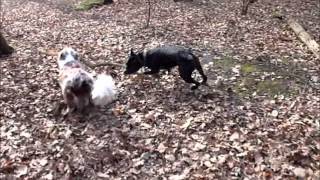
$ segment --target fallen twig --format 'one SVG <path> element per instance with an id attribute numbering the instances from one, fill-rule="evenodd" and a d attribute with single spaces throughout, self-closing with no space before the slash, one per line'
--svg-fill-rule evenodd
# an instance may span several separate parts
<path id="1" fill-rule="evenodd" d="M 96 64 L 89 62 L 91 61 L 86 61 L 82 60 L 83 63 L 87 66 L 93 69 L 97 67 L 106 66 L 110 65 L 113 66 L 124 67 L 124 65 L 122 64 L 109 62 L 97 63 Z"/>
<path id="2" fill-rule="evenodd" d="M 295 33 L 299 38 L 313 53 L 318 59 L 320 58 L 320 54 L 319 45 L 304 29 L 298 22 L 291 18 L 288 18 L 287 21 L 287 23 L 289 26 Z"/>
<path id="3" fill-rule="evenodd" d="M 93 66 L 97 67 L 110 65 L 113 66 L 125 67 L 124 66 L 123 64 L 115 63 L 107 62 L 103 62 L 105 63 L 98 63 Z"/>
<path id="4" fill-rule="evenodd" d="M 288 18 L 281 14 L 276 14 L 275 13 L 274 18 L 276 18 L 287 23 L 288 25 L 294 32 L 299 38 L 308 48 L 315 56 L 318 59 L 320 59 L 320 47 L 318 43 L 311 37 L 297 21 L 291 18 Z"/>

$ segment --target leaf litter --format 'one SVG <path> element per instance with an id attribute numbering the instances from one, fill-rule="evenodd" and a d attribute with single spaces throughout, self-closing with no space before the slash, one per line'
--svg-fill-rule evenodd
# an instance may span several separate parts
<path id="1" fill-rule="evenodd" d="M 285 25 L 272 18 L 272 14 L 279 11 L 298 19 L 315 38 L 319 43 L 319 16 L 316 1 L 301 2 L 283 1 L 259 1 L 250 7 L 248 16 L 244 17 L 239 16 L 241 1 L 196 1 L 189 3 L 166 1 L 153 2 L 153 8 L 150 28 L 144 29 L 147 4 L 143 1 L 117 1 L 112 5 L 95 8 L 86 12 L 77 12 L 72 9 L 77 0 L 41 1 L 4 0 L 3 4 L 4 18 L 4 33 L 9 43 L 17 50 L 12 56 L 1 59 L 1 77 L 0 178 L 68 179 L 72 178 L 83 179 L 151 179 L 155 177 L 171 179 L 272 178 L 276 179 L 299 178 L 318 179 L 320 175 L 320 92 L 319 75 L 320 64 Z M 105 72 L 114 75 L 120 92 L 119 99 L 114 103 L 104 108 L 99 109 L 87 116 L 73 116 L 63 120 L 59 114 L 54 113 L 62 102 L 60 90 L 55 80 L 57 76 L 56 53 L 66 45 L 70 45 L 79 51 L 83 60 L 95 63 L 107 61 L 121 64 L 125 63 L 130 48 L 141 50 L 168 43 L 191 47 L 203 62 L 211 87 L 202 87 L 196 92 L 190 92 L 189 87 L 180 79 L 176 70 L 155 80 L 147 76 L 124 76 L 121 67 L 106 66 L 94 68 L 99 72 Z M 299 73 L 303 78 L 293 78 L 298 85 L 294 92 L 275 94 L 268 91 L 259 91 L 258 87 L 266 87 L 266 83 L 258 85 L 266 79 L 271 83 L 277 78 L 292 78 L 292 74 L 285 73 L 287 68 Z M 268 64 L 269 69 L 257 69 L 259 63 Z M 237 91 L 237 84 L 251 82 L 241 87 L 241 91 Z"/>

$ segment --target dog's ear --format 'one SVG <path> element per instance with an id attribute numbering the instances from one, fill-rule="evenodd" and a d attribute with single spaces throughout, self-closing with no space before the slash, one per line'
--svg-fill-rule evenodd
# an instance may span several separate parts
<path id="1" fill-rule="evenodd" d="M 75 60 L 79 60 L 79 56 L 78 53 L 75 53 L 73 57 L 74 57 Z"/>
<path id="2" fill-rule="evenodd" d="M 58 59 L 61 60 L 65 60 L 66 56 L 67 55 L 63 52 L 60 52 L 58 56 Z"/>
<path id="3" fill-rule="evenodd" d="M 135 55 L 133 49 L 131 47 L 130 52 L 130 56 L 131 56 Z"/>

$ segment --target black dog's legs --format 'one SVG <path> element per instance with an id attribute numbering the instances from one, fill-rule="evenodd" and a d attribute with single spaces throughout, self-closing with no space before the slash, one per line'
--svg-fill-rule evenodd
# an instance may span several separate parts
<path id="1" fill-rule="evenodd" d="M 198 58 L 199 57 L 197 57 L 194 55 L 193 54 L 195 65 L 195 67 L 198 71 L 202 77 L 203 80 L 201 84 L 206 84 L 207 80 L 207 77 L 204 73 L 202 67 Z"/>
<path id="2" fill-rule="evenodd" d="M 203 80 L 201 84 L 207 84 L 207 77 L 204 73 L 201 66 L 202 65 L 196 67 L 196 68 L 200 74 L 202 76 Z"/>
<path id="3" fill-rule="evenodd" d="M 191 76 L 194 69 L 192 68 L 187 68 L 189 69 L 184 68 L 180 68 L 179 66 L 179 73 L 181 77 L 184 81 L 188 83 L 191 83 L 196 84 L 190 88 L 192 89 L 190 90 L 194 90 L 197 89 L 200 85 L 200 83 L 193 79 L 192 76 Z"/>

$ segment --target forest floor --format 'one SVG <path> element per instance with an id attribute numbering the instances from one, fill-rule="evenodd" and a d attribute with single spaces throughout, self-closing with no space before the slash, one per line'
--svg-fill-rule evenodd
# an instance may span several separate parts
<path id="1" fill-rule="evenodd" d="M 296 1 L 284 0 L 269 0 L 259 1 L 251 6 L 247 16 L 240 16 L 241 0 L 228 1 L 223 0 L 176 3 L 168 0 L 152 3 L 150 28 L 145 28 L 147 8 L 146 1 L 120 0 L 111 5 L 98 7 L 85 12 L 72 10 L 78 0 L 3 0 L 2 4 L 4 36 L 16 51 L 12 56 L 1 58 L 0 113 L 0 179 L 168 179 L 172 180 L 189 179 L 320 179 L 320 63 L 297 38 L 284 22 L 274 17 L 280 13 L 297 19 L 316 40 L 320 42 L 319 0 Z M 68 44 L 80 52 L 82 59 L 93 63 L 108 62 L 124 64 L 131 48 L 136 51 L 157 46 L 163 44 L 174 44 L 190 47 L 199 57 L 209 78 L 210 87 L 202 86 L 193 93 L 190 86 L 182 81 L 176 70 L 154 81 L 153 77 L 137 75 L 123 76 L 123 67 L 111 66 L 96 67 L 94 71 L 110 73 L 115 79 L 120 94 L 117 101 L 86 116 L 74 115 L 63 119 L 57 107 L 62 103 L 62 96 L 56 81 L 58 73 L 56 59 L 57 52 Z"/>

